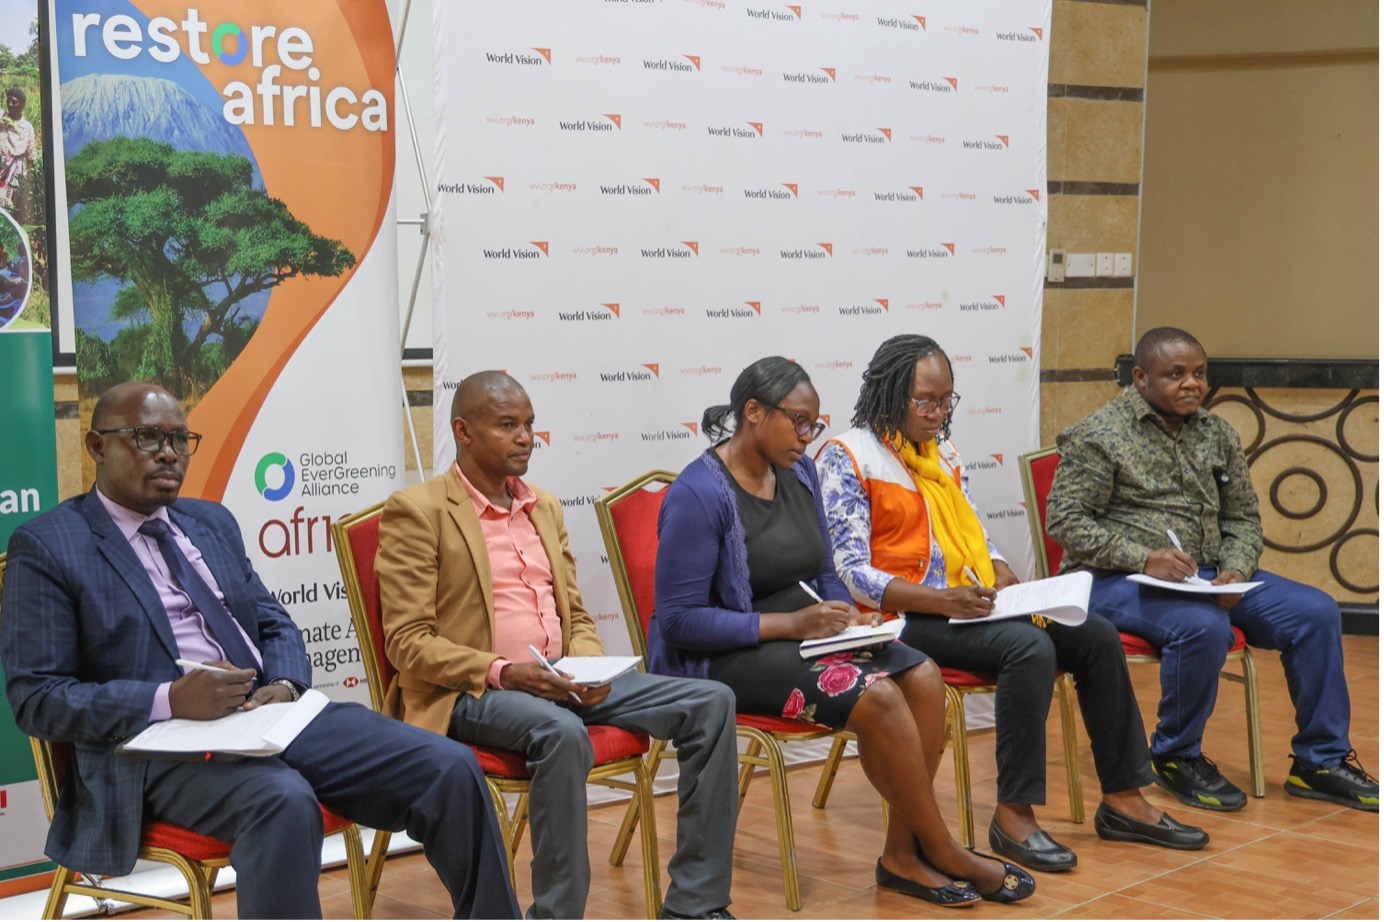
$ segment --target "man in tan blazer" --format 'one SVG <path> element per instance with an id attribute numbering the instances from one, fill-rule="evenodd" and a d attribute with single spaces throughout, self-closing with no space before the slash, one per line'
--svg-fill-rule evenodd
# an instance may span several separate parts
<path id="1" fill-rule="evenodd" d="M 612 725 L 675 742 L 680 760 L 678 848 L 667 866 L 671 879 L 661 918 L 729 918 L 732 843 L 737 804 L 733 693 L 718 682 L 629 673 L 603 686 L 583 686 L 548 671 L 527 652 L 531 645 L 550 660 L 605 652 L 592 620 L 583 607 L 560 504 L 554 496 L 523 482 L 533 445 L 533 408 L 521 384 L 501 372 L 479 372 L 462 381 L 452 403 L 452 426 L 457 448 L 457 464 L 427 482 L 396 492 L 385 504 L 378 557 L 386 654 L 399 673 L 388 692 L 387 710 L 407 722 L 470 743 L 524 752 L 532 778 L 529 811 L 532 830 L 534 902 L 527 915 L 538 918 L 581 918 L 591 879 L 587 852 L 585 779 L 594 759 L 586 724 Z"/>

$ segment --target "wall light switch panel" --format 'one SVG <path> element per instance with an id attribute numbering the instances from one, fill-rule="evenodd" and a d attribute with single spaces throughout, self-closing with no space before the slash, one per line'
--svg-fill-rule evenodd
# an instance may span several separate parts
<path id="1" fill-rule="evenodd" d="M 1066 278 L 1095 277 L 1095 255 L 1090 253 L 1068 253 L 1067 254 Z"/>
<path id="2" fill-rule="evenodd" d="M 1097 277 L 1112 277 L 1114 274 L 1114 253 L 1097 253 L 1095 256 L 1095 273 Z"/>
<path id="3" fill-rule="evenodd" d="M 1114 276 L 1127 278 L 1132 276 L 1132 254 L 1128 253 L 1116 253 L 1114 264 Z"/>

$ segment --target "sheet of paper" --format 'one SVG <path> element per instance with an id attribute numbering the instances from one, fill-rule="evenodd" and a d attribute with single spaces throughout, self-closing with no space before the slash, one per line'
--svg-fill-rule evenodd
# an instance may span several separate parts
<path id="1" fill-rule="evenodd" d="M 600 685 L 605 684 L 622 675 L 637 668 L 641 661 L 639 656 L 586 656 L 580 657 L 566 656 L 552 664 L 557 670 L 570 674 L 574 682 L 584 685 Z"/>
<path id="2" fill-rule="evenodd" d="M 121 747 L 135 752 L 168 753 L 216 752 L 246 755 L 271 755 L 282 751 L 321 711 L 330 701 L 319 692 L 309 689 L 298 702 L 266 705 L 247 711 L 239 711 L 217 720 L 196 720 L 177 718 L 153 724 Z"/>
<path id="3" fill-rule="evenodd" d="M 1199 577 L 1179 582 L 1163 580 L 1144 574 L 1130 574 L 1126 577 L 1129 581 L 1158 588 L 1193 594 L 1226 595 L 1242 594 L 1251 590 L 1262 584 L 1262 581 L 1254 581 L 1216 585 Z"/>
<path id="4" fill-rule="evenodd" d="M 1076 571 L 1045 579 L 1019 583 L 998 591 L 995 607 L 989 615 L 981 618 L 950 618 L 949 624 L 973 624 L 1038 614 L 1060 623 L 1073 626 L 1081 624 L 1086 618 L 1093 577 L 1088 571 Z"/>

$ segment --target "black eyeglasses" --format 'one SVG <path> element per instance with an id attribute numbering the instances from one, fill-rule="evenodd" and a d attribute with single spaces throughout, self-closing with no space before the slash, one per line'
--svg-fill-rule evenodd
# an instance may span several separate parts
<path id="1" fill-rule="evenodd" d="M 795 413 L 777 405 L 771 405 L 771 408 L 784 413 L 792 422 L 795 431 L 799 437 L 805 437 L 812 441 L 819 437 L 827 427 L 826 423 L 819 420 L 814 421 L 800 414 Z"/>
<path id="2" fill-rule="evenodd" d="M 161 450 L 165 443 L 169 444 L 175 453 L 181 456 L 188 457 L 195 453 L 202 438 L 201 434 L 182 430 L 165 431 L 159 428 L 150 426 L 137 426 L 98 430 L 98 434 L 133 433 L 136 446 L 142 451 L 149 453 L 155 453 Z"/>
<path id="3" fill-rule="evenodd" d="M 915 412 L 923 417 L 939 407 L 943 409 L 944 414 L 950 414 L 958 404 L 961 398 L 959 394 L 953 393 L 949 397 L 938 400 L 927 398 L 908 398 Z"/>

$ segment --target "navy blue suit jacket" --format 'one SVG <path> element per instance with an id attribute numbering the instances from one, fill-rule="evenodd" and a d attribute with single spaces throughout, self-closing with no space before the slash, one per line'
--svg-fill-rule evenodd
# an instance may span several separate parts
<path id="1" fill-rule="evenodd" d="M 62 786 L 45 853 L 64 866 L 96 874 L 128 874 L 136 860 L 142 820 L 147 762 L 117 756 L 116 745 L 147 727 L 157 687 L 184 674 L 174 661 L 179 655 L 166 610 L 144 568 L 93 490 L 23 524 L 10 538 L 0 613 L 0 655 L 7 677 L 6 693 L 20 729 L 37 738 L 73 743 L 75 758 Z M 228 608 L 262 654 L 264 679 L 286 677 L 308 686 L 312 675 L 301 636 L 286 611 L 267 590 L 247 559 L 238 524 L 230 512 L 218 503 L 181 498 L 169 508 L 170 517 L 197 547 L 224 594 Z"/>

